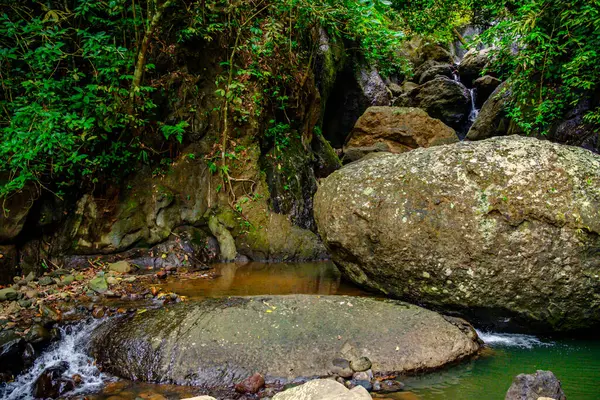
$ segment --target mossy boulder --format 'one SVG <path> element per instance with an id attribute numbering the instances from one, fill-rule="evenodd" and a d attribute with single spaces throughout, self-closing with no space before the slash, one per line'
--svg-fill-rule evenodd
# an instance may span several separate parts
<path id="1" fill-rule="evenodd" d="M 351 359 L 366 357 L 372 362 L 372 370 L 375 374 L 420 372 L 435 369 L 475 354 L 480 346 L 475 331 L 468 325 L 454 323 L 437 313 L 399 301 L 339 296 L 292 295 L 288 296 L 258 296 L 207 300 L 203 302 L 182 304 L 110 321 L 94 335 L 92 353 L 105 370 L 127 379 L 197 385 L 209 388 L 230 386 L 257 372 L 262 374 L 268 382 L 306 377 L 331 375 L 335 360 L 340 358 Z"/>
<path id="2" fill-rule="evenodd" d="M 397 297 L 446 309 L 493 311 L 503 317 L 514 317 L 539 330 L 568 331 L 600 325 L 600 156 L 586 150 L 519 136 L 510 136 L 478 141 L 418 149 L 402 154 L 379 154 L 348 165 L 324 179 L 315 197 L 315 216 L 320 233 L 334 260 L 346 276 L 358 284 Z"/>

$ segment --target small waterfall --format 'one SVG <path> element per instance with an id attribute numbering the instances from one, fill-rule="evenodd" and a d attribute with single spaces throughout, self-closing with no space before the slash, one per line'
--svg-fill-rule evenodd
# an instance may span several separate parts
<path id="1" fill-rule="evenodd" d="M 534 347 L 547 346 L 551 346 L 554 344 L 550 342 L 544 342 L 532 335 L 520 334 L 497 333 L 491 332 L 484 332 L 477 330 L 477 334 L 484 343 L 492 347 L 502 346 L 503 347 L 516 347 L 530 349 Z"/>
<path id="2" fill-rule="evenodd" d="M 453 80 L 459 82 L 460 82 L 460 77 L 457 71 L 453 69 L 452 73 L 453 77 Z"/>
<path id="3" fill-rule="evenodd" d="M 471 101 L 471 110 L 469 116 L 469 123 L 472 125 L 475 121 L 479 113 L 479 109 L 476 109 L 475 102 L 476 91 L 473 87 L 472 89 L 469 89 Z"/>
<path id="4" fill-rule="evenodd" d="M 60 328 L 61 332 L 61 340 L 53 345 L 37 359 L 30 369 L 17 377 L 14 382 L 9 383 L 0 388 L 0 398 L 6 400 L 34 400 L 34 390 L 35 382 L 46 369 L 67 361 L 69 367 L 62 375 L 69 378 L 76 374 L 82 376 L 82 383 L 73 391 L 69 395 L 94 391 L 100 389 L 110 378 L 101 372 L 96 366 L 93 359 L 86 354 L 86 350 L 91 334 L 96 327 L 101 324 L 101 320 L 94 320 L 90 322 L 84 322 Z"/>

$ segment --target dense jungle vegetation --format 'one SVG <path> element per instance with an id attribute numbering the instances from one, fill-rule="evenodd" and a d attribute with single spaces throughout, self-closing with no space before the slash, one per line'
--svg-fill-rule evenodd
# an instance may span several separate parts
<path id="1" fill-rule="evenodd" d="M 502 79 L 508 79 L 514 94 L 509 114 L 527 132 L 543 133 L 583 98 L 597 96 L 600 86 L 600 0 L 324 0 L 256 0 L 248 1 L 214 0 L 4 0 L 0 5 L 0 195 L 6 196 L 32 182 L 59 195 L 74 189 L 117 179 L 144 162 L 155 167 L 167 164 L 186 140 L 187 119 L 166 118 L 159 100 L 169 96 L 169 81 L 175 73 L 185 77 L 186 71 L 166 71 L 164 67 L 180 47 L 192 48 L 199 43 L 210 43 L 224 51 L 215 91 L 222 101 L 215 111 L 220 115 L 220 137 L 215 141 L 213 154 L 205 155 L 212 171 L 227 177 L 227 160 L 235 156 L 231 133 L 252 115 L 273 115 L 270 125 L 263 133 L 283 152 L 292 121 L 286 117 L 286 106 L 299 96 L 295 92 L 310 71 L 315 51 L 314 31 L 317 26 L 326 29 L 330 36 L 344 41 L 385 76 L 411 76 L 411 65 L 402 51 L 403 43 L 418 36 L 432 42 L 448 43 L 457 40 L 457 28 L 470 24 L 481 27 L 483 33 L 468 44 L 472 47 L 482 43 L 493 47 L 493 67 Z M 591 109 L 585 117 L 588 122 L 600 127 L 600 108 Z"/>

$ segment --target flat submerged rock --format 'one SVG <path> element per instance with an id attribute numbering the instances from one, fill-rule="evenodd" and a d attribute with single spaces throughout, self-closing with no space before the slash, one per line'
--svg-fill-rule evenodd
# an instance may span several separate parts
<path id="1" fill-rule="evenodd" d="M 400 301 L 340 296 L 290 295 L 286 296 L 257 296 L 207 300 L 203 302 L 185 303 L 109 321 L 94 334 L 92 352 L 104 369 L 123 378 L 163 383 L 190 384 L 211 388 L 225 387 L 238 382 L 256 372 L 263 374 L 268 382 L 279 381 L 283 382 L 303 377 L 330 376 L 334 359 L 367 357 L 371 360 L 373 373 L 408 373 L 435 369 L 475 354 L 480 346 L 475 330 L 464 321 L 445 317 L 437 313 Z"/>

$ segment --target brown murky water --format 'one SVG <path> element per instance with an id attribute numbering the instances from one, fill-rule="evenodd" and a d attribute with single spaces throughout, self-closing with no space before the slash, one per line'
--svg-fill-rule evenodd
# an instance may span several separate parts
<path id="1" fill-rule="evenodd" d="M 193 278 L 169 277 L 160 287 L 163 292 L 173 292 L 186 297 L 191 301 L 214 297 L 264 295 L 307 294 L 334 295 L 374 296 L 374 294 L 365 291 L 342 279 L 340 272 L 333 262 L 322 262 L 288 263 L 248 263 L 244 264 L 226 263 L 213 265 L 217 278 Z M 147 384 L 138 382 L 118 381 L 107 385 L 98 393 L 86 396 L 89 400 L 130 400 L 141 399 L 148 400 L 181 399 L 207 393 L 197 388 L 181 386 Z"/>
<path id="2" fill-rule="evenodd" d="M 262 295 L 308 294 L 367 296 L 373 296 L 373 294 L 365 291 L 342 279 L 339 271 L 332 262 L 309 262 L 305 263 L 252 263 L 242 264 L 230 263 L 218 264 L 214 266 L 218 277 L 214 279 L 193 279 L 169 278 L 164 284 L 160 286 L 163 291 L 174 292 L 180 295 L 187 296 L 191 301 L 211 297 Z"/>

